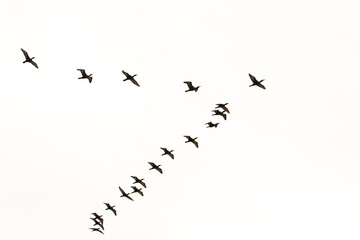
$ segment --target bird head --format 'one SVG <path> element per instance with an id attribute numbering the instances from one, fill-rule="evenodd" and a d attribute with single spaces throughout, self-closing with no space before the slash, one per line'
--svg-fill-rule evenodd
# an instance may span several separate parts
<path id="1" fill-rule="evenodd" d="M 265 79 L 263 79 L 259 81 L 259 83 L 263 82 Z"/>

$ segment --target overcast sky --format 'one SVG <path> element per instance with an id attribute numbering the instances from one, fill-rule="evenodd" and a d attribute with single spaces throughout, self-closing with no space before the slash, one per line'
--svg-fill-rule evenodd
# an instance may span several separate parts
<path id="1" fill-rule="evenodd" d="M 132 1 L 78 1 L 13 0 L 2 2 L 0 12 L 1 39 L 0 54 L 0 186 L 1 238 L 6 240 L 121 239 L 193 240 L 204 239 L 294 240 L 299 239 L 359 239 L 360 209 L 360 136 L 359 92 L 360 88 L 359 2 L 323 0 L 179 1 L 140 0 Z M 144 197 L 133 194 L 134 202 L 120 197 L 119 186 L 129 193 L 133 174 L 145 180 Z M 94 224 L 90 218 L 93 211 L 104 216 L 105 235 L 88 230 Z M 227 120 L 211 115 L 216 103 L 227 103 L 230 111 Z M 250 86 L 249 73 L 264 81 L 267 90 Z M 123 79 L 122 69 L 137 76 L 140 88 Z M 93 81 L 79 80 L 78 67 L 93 75 Z M 25 61 L 20 48 L 25 49 L 38 65 L 38 69 Z M 183 135 L 198 137 L 199 148 L 186 144 Z M 149 161 L 162 165 L 164 174 L 149 170 Z M 160 147 L 174 149 L 175 160 L 163 155 Z M 185 81 L 192 81 L 199 91 L 186 93 Z M 104 201 L 116 206 L 118 217 L 106 210 Z M 220 122 L 218 129 L 204 127 L 207 121 Z"/>

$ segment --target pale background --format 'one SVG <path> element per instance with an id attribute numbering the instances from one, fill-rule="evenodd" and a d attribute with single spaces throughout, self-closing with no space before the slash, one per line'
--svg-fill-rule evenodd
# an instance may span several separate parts
<path id="1" fill-rule="evenodd" d="M 359 101 L 360 79 L 360 61 L 359 1 L 284 0 L 212 1 L 118 1 L 43 1 L 13 0 L 2 2 L 0 10 L 1 41 L 0 52 L 0 190 L 0 238 L 8 240 L 31 239 L 37 240 L 78 239 L 252 239 L 359 239 L 360 211 L 359 143 L 360 127 Z M 132 181 L 131 175 L 145 178 L 148 188 L 144 190 L 145 197 L 133 195 L 135 202 L 120 197 L 119 185 L 129 192 Z M 97 212 L 105 217 L 105 236 L 91 230 L 90 212 Z M 211 116 L 211 110 L 219 102 L 229 102 L 230 114 L 227 121 Z M 136 75 L 141 87 L 123 81 L 122 69 Z M 250 88 L 249 72 L 265 82 L 266 90 L 255 87 Z M 83 68 L 93 75 L 93 83 L 77 79 L 80 75 L 76 68 Z M 202 86 L 198 92 L 185 93 L 184 80 Z M 24 48 L 39 65 L 39 70 L 26 62 L 20 48 Z M 199 136 L 199 149 L 185 142 L 183 135 Z M 163 165 L 164 175 L 149 170 L 148 160 Z M 175 160 L 161 156 L 160 146 L 174 149 Z M 118 217 L 106 210 L 103 201 L 116 205 Z M 205 122 L 220 122 L 218 129 L 206 129 Z"/>

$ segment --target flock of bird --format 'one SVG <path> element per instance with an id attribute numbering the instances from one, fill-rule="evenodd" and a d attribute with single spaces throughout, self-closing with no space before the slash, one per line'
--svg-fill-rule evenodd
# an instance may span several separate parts
<path id="1" fill-rule="evenodd" d="M 104 220 L 102 216 L 95 213 L 90 213 L 94 216 L 90 218 L 94 224 L 92 228 L 88 228 L 91 230 L 104 234 Z M 227 114 L 231 113 L 227 107 L 228 103 L 218 103 L 213 111 L 212 116 L 220 116 L 225 120 L 227 120 Z M 138 193 L 139 195 L 144 196 L 143 189 L 136 186 L 130 186 L 134 191 L 127 193 L 119 186 L 119 189 L 122 195 L 119 197 L 124 197 L 134 202 L 134 199 L 129 195 Z M 253 76 L 250 74 L 248 74 L 253 84 L 248 87 L 257 86 L 265 90 L 265 86 L 261 83 L 265 80 L 264 79 L 259 81 Z M 139 83 L 135 79 L 136 73 L 135 75 L 131 75 L 123 70 L 122 72 L 126 77 L 123 81 L 129 80 L 136 86 L 140 87 Z M 32 60 L 36 57 L 30 57 L 28 53 L 23 49 L 21 49 L 25 57 L 25 61 L 23 63 L 27 62 L 38 68 L 38 65 Z M 198 137 L 192 137 L 188 135 L 183 135 L 187 139 L 184 143 L 192 143 L 197 148 L 199 148 L 199 144 L 197 140 Z M 91 83 L 93 79 L 92 74 L 87 74 L 84 69 L 77 69 L 83 75 L 77 79 L 88 79 L 89 83 Z M 184 81 L 188 88 L 185 92 L 189 92 L 192 91 L 197 92 L 201 86 L 194 87 L 191 81 Z M 176 158 L 173 153 L 174 150 L 169 150 L 164 147 L 159 148 L 163 151 L 162 156 L 167 155 L 172 159 Z M 147 188 L 143 178 L 141 179 L 136 176 L 130 176 L 134 180 L 133 184 L 139 184 L 145 188 Z M 163 170 L 160 168 L 160 164 L 158 165 L 153 162 L 147 162 L 151 166 L 150 170 L 156 169 L 159 173 L 163 174 Z M 117 213 L 115 207 L 108 203 L 104 203 L 106 207 L 105 210 L 111 210 L 116 217 Z M 220 122 L 214 123 L 210 121 L 205 124 L 207 128 L 217 128 Z"/>

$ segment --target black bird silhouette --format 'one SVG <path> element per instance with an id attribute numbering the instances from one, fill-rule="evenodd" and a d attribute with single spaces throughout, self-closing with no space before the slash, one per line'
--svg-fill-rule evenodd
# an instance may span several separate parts
<path id="1" fill-rule="evenodd" d="M 114 206 L 116 205 L 112 206 L 108 203 L 103 203 L 108 207 L 104 210 L 110 210 L 114 213 L 115 217 L 117 215 L 116 211 L 114 207 L 116 207 Z"/>
<path id="2" fill-rule="evenodd" d="M 163 173 L 163 172 L 161 168 L 159 167 L 162 165 L 156 165 L 156 164 L 152 162 L 147 162 L 153 167 L 148 170 L 150 170 L 155 169 L 161 173 L 162 175 Z"/>
<path id="3" fill-rule="evenodd" d="M 187 84 L 187 85 L 189 89 L 184 92 L 194 91 L 197 92 L 200 87 L 200 86 L 195 87 L 191 84 L 193 83 L 189 81 L 186 81 L 183 83 Z"/>
<path id="4" fill-rule="evenodd" d="M 133 184 L 139 183 L 140 184 L 144 187 L 146 188 L 146 184 L 143 182 L 144 178 L 142 179 L 140 179 L 135 176 L 131 176 L 135 181 Z"/>
<path id="5" fill-rule="evenodd" d="M 132 76 L 123 70 L 122 69 L 122 73 L 126 76 L 126 79 L 122 80 L 125 81 L 130 80 L 132 83 L 139 87 L 140 87 L 140 86 L 136 80 L 133 78 L 138 75 L 136 74 Z"/>
<path id="6" fill-rule="evenodd" d="M 38 68 L 38 66 L 32 59 L 36 58 L 34 57 L 30 58 L 28 54 L 25 50 L 21 48 L 21 50 L 23 53 L 26 59 L 23 63 L 29 62 L 30 63 L 37 68 Z"/>
<path id="7" fill-rule="evenodd" d="M 223 104 L 215 104 L 217 105 L 216 108 L 222 108 L 225 112 L 230 113 L 230 112 L 226 106 L 227 105 L 229 104 L 227 103 Z"/>
<path id="8" fill-rule="evenodd" d="M 174 155 L 171 153 L 175 150 L 170 150 L 170 151 L 166 149 L 168 148 L 162 148 L 161 146 L 161 148 L 164 152 L 162 155 L 162 156 L 167 155 L 168 155 L 173 159 L 174 159 Z"/>
<path id="9" fill-rule="evenodd" d="M 192 136 L 188 136 L 184 135 L 185 138 L 186 136 L 187 140 L 185 143 L 192 142 L 198 149 L 199 145 L 198 147 L 198 142 L 196 141 L 197 137 L 193 138 L 190 137 Z"/>
<path id="10" fill-rule="evenodd" d="M 215 127 L 216 129 L 219 123 L 215 123 L 209 122 L 205 124 L 209 125 L 206 127 L 208 128 L 212 128 Z"/>
<path id="11" fill-rule="evenodd" d="M 138 193 L 142 196 L 144 196 L 143 192 L 142 191 L 141 192 L 142 188 L 139 189 L 135 186 L 130 186 L 132 187 L 134 191 L 131 193 Z"/>
<path id="12" fill-rule="evenodd" d="M 101 227 L 103 231 L 104 229 L 104 228 L 103 224 L 99 221 L 98 222 L 95 218 L 94 223 L 95 221 L 94 226 L 96 226 L 97 225 Z"/>
<path id="13" fill-rule="evenodd" d="M 249 73 L 249 76 L 251 80 L 253 83 L 253 84 L 248 87 L 255 86 L 257 86 L 261 88 L 266 89 L 264 85 L 261 84 L 261 82 L 262 82 L 266 79 L 263 79 L 259 81 L 253 76 Z"/>
<path id="14" fill-rule="evenodd" d="M 99 232 L 103 234 L 105 234 L 98 228 L 88 228 L 90 229 L 94 232 L 95 231 Z"/>
<path id="15" fill-rule="evenodd" d="M 82 75 L 83 76 L 77 79 L 88 79 L 90 84 L 92 81 L 92 75 L 94 74 L 87 75 L 84 69 L 76 69 L 81 72 Z"/>
<path id="16" fill-rule="evenodd" d="M 125 197 L 129 199 L 130 200 L 134 201 L 129 195 L 131 194 L 129 193 L 125 193 L 125 192 L 119 185 L 119 190 L 120 190 L 122 194 L 123 195 L 119 197 Z"/>
<path id="17" fill-rule="evenodd" d="M 222 116 L 226 121 L 227 117 L 224 110 L 223 112 L 222 112 L 218 110 L 212 110 L 214 111 L 211 111 L 215 113 L 211 116 L 217 115 Z"/>
<path id="18" fill-rule="evenodd" d="M 95 217 L 95 219 L 98 219 L 101 223 L 102 225 L 104 221 L 104 219 L 103 221 L 102 215 L 98 215 L 97 213 L 92 213 Z M 92 217 L 91 219 L 93 219 L 95 221 Z"/>

